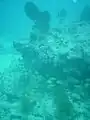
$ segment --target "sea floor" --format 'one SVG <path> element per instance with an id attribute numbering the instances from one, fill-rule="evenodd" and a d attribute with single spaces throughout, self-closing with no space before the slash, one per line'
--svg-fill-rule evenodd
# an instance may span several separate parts
<path id="1" fill-rule="evenodd" d="M 2 72 L 7 68 L 9 67 L 12 61 L 12 60 L 17 59 L 20 57 L 20 56 L 13 47 L 13 40 L 15 39 L 10 36 L 2 36 L 4 37 L 0 37 L 0 72 Z"/>

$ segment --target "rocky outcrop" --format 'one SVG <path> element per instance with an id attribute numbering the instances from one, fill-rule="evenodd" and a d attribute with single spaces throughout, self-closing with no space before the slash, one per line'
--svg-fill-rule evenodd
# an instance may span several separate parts
<path id="1" fill-rule="evenodd" d="M 73 34 L 70 34 L 68 30 L 66 32 L 67 27 L 62 28 L 62 33 L 61 31 L 60 33 L 61 29 L 53 29 L 50 34 L 48 34 L 46 38 L 43 41 L 43 39 L 40 41 L 37 40 L 33 42 L 33 43 L 29 41 L 29 42 L 25 44 L 14 42 L 13 44 L 15 49 L 21 54 L 26 66 L 27 66 L 30 68 L 31 66 L 42 74 L 42 75 L 47 76 L 55 77 L 59 79 L 65 79 L 68 77 L 66 76 L 71 76 L 81 81 L 85 82 L 86 79 L 90 78 L 90 64 L 89 60 L 90 56 L 90 46 L 89 41 L 90 37 L 88 33 L 88 39 L 85 39 L 83 38 L 87 36 L 87 32 L 83 34 L 82 31 L 80 24 L 77 29 L 77 32 L 72 35 Z M 84 26 L 85 28 L 83 29 L 86 29 L 86 25 Z"/>

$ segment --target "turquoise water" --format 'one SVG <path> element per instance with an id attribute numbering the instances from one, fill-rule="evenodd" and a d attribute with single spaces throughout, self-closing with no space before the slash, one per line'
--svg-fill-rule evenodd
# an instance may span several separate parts
<path id="1" fill-rule="evenodd" d="M 0 28 L 1 34 L 15 34 L 15 36 L 19 36 L 22 37 L 22 34 L 25 35 L 26 38 L 27 36 L 28 35 L 32 24 L 33 24 L 32 21 L 28 20 L 28 19 L 25 14 L 24 12 L 24 8 L 25 2 L 28 0 L 12 0 L 14 1 L 10 0 L 3 0 L 1 1 L 0 2 L 0 16 L 1 14 L 0 21 L 1 21 L 0 24 L 1 27 Z M 58 1 L 53 0 L 52 2 L 50 1 L 46 2 L 48 1 L 37 0 L 34 0 L 41 10 L 49 10 L 49 11 L 52 15 L 53 17 L 52 22 L 53 20 L 52 24 L 53 24 L 57 21 L 56 20 L 54 17 L 57 15 L 57 11 L 60 11 L 63 7 L 67 10 L 68 14 L 68 21 L 75 20 L 79 19 L 80 12 L 81 12 L 85 4 L 90 4 L 88 1 L 88 0 L 85 1 L 79 0 L 78 1 L 76 4 L 71 1 L 73 0 L 66 0 L 68 1 L 62 0 L 56 0 Z"/>
<path id="2" fill-rule="evenodd" d="M 88 0 L 76 0 L 78 1 L 70 0 L 23 0 L 0 0 L 0 120 L 90 120 L 90 1 Z"/>

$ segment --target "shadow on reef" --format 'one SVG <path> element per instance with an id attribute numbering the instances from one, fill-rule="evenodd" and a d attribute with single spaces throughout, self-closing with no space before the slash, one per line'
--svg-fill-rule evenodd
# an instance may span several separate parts
<path id="1" fill-rule="evenodd" d="M 83 59 L 85 58 L 77 58 L 79 57 L 68 59 L 68 54 L 62 55 L 60 55 L 60 60 L 59 62 L 55 64 L 54 59 L 49 60 L 49 56 L 44 62 L 40 55 L 40 51 L 38 51 L 33 47 L 31 46 L 33 45 L 27 44 L 29 45 L 22 44 L 15 42 L 14 41 L 13 45 L 16 50 L 21 54 L 24 61 L 25 65 L 26 68 L 36 70 L 42 75 L 45 77 L 54 77 L 59 80 L 63 80 L 67 79 L 68 76 L 72 76 L 73 78 L 77 79 L 82 83 L 84 84 L 85 80 L 89 78 L 90 78 L 90 63 L 87 62 Z"/>
<path id="2" fill-rule="evenodd" d="M 32 2 L 27 2 L 25 5 L 24 10 L 28 18 L 32 20 L 34 22 L 35 26 L 34 27 L 38 29 L 41 33 L 47 33 L 49 30 L 50 24 L 49 26 L 50 21 L 50 17 L 51 17 L 49 12 L 47 11 L 43 11 L 43 12 L 39 10 L 39 8 Z"/>

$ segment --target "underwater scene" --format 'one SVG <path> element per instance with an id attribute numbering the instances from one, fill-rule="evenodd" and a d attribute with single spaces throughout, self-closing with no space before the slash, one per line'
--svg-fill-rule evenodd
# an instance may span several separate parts
<path id="1" fill-rule="evenodd" d="M 0 0 L 0 120 L 90 120 L 90 0 Z"/>

